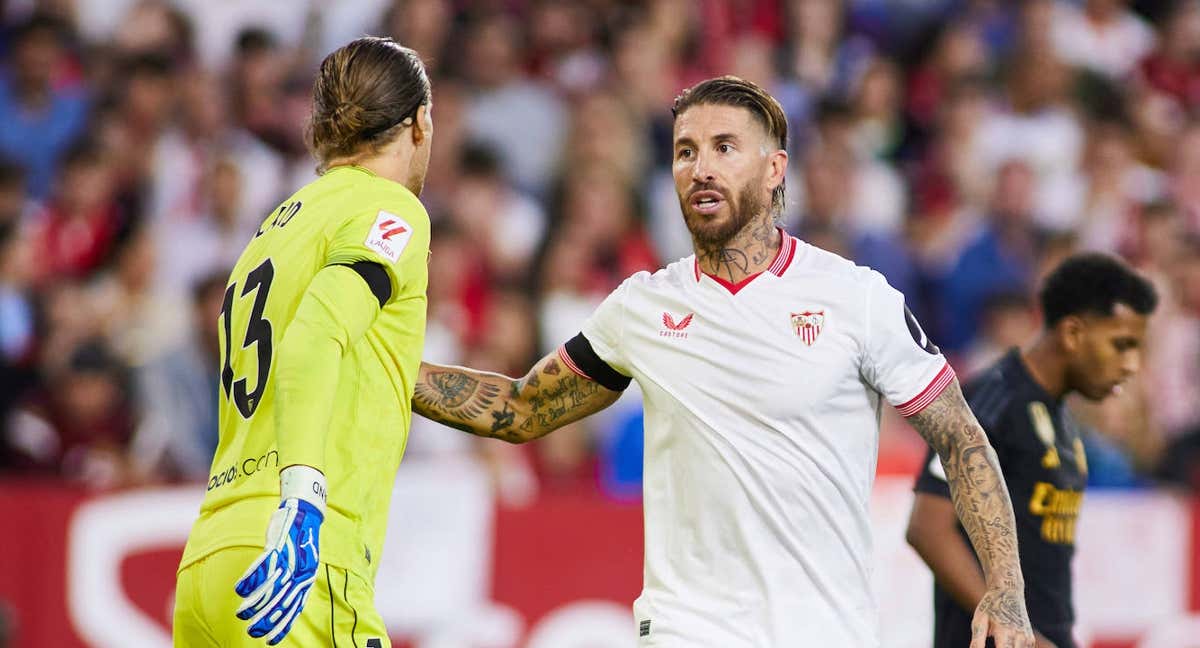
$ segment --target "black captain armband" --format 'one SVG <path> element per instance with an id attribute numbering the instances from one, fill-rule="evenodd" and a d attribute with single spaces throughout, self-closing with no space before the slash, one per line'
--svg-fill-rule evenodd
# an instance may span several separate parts
<path id="1" fill-rule="evenodd" d="M 370 291 L 377 299 L 381 308 L 392 298 L 392 285 L 385 269 L 378 263 L 367 261 L 359 261 L 351 264 L 336 264 L 350 269 L 359 275 L 366 283 Z"/>
<path id="2" fill-rule="evenodd" d="M 619 373 L 597 355 L 589 341 L 580 332 L 564 344 L 562 358 L 573 370 L 596 382 L 602 386 L 612 391 L 624 391 L 629 385 L 632 378 Z"/>

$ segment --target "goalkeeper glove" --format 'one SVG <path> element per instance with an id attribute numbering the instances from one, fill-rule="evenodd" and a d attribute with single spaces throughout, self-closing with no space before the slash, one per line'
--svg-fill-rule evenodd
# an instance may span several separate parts
<path id="1" fill-rule="evenodd" d="M 266 637 L 268 645 L 276 645 L 285 637 L 304 606 L 316 578 L 319 561 L 319 534 L 326 503 L 325 477 L 321 472 L 308 466 L 294 465 L 280 471 L 282 503 L 272 515 L 268 529 L 265 550 L 236 584 L 235 591 L 245 600 L 237 611 L 237 618 L 248 622 L 248 634 L 255 638 Z"/>

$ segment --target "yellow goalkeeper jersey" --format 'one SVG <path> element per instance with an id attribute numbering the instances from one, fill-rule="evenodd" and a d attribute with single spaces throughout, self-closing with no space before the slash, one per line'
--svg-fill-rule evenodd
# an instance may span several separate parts
<path id="1" fill-rule="evenodd" d="M 281 458 L 276 435 L 304 429 L 308 434 L 289 437 L 288 453 L 321 458 L 317 461 L 284 459 L 290 463 L 323 463 L 328 489 L 326 518 L 321 531 L 321 560 L 373 579 L 384 534 L 393 480 L 406 444 L 411 418 L 411 399 L 423 349 L 430 226 L 427 212 L 414 194 L 403 186 L 358 167 L 337 167 L 299 190 L 268 216 L 242 254 L 229 279 L 220 321 L 221 377 L 219 388 L 219 441 L 199 518 L 190 533 L 180 569 L 220 549 L 235 546 L 263 547 L 270 514 L 279 506 Z M 369 313 L 365 333 L 342 349 L 334 383 L 320 370 L 287 372 L 288 389 L 325 380 L 331 393 L 320 393 L 315 410 L 326 420 L 296 420 L 301 407 L 277 408 L 276 351 L 312 281 L 324 268 L 365 263 L 382 265 L 391 290 L 364 292 L 357 283 L 324 306 L 332 313 Z M 298 439 L 323 439 L 323 447 L 292 449 Z M 387 295 L 385 304 L 370 300 L 371 293 Z"/>

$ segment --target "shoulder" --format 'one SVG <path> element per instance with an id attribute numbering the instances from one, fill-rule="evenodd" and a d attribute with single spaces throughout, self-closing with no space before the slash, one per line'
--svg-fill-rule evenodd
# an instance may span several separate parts
<path id="1" fill-rule="evenodd" d="M 839 304 L 847 308 L 862 325 L 864 331 L 873 327 L 868 322 L 875 321 L 886 313 L 902 313 L 904 295 L 892 287 L 881 273 L 867 266 L 857 264 L 837 254 L 797 240 L 797 249 L 793 263 L 782 276 L 793 288 L 801 290 L 807 295 L 816 295 L 831 304 Z"/>
<path id="2" fill-rule="evenodd" d="M 367 214 L 373 215 L 381 209 L 411 215 L 419 215 L 428 221 L 424 206 L 416 196 L 402 184 L 374 176 L 365 171 L 339 168 L 329 171 L 313 180 L 296 192 L 292 199 L 305 201 L 326 210 L 335 221 L 342 221 Z"/>
<path id="3" fill-rule="evenodd" d="M 349 193 L 353 212 L 369 214 L 375 216 L 387 212 L 400 217 L 414 226 L 424 225 L 426 229 L 430 221 L 425 208 L 417 196 L 401 184 L 380 178 L 368 176 L 351 185 Z"/>
<path id="4" fill-rule="evenodd" d="M 1006 416 L 1013 406 L 1019 404 L 1013 385 L 1013 377 L 1009 375 L 1004 362 L 1000 361 L 992 365 L 966 382 L 963 389 L 966 400 L 976 418 L 989 434 L 993 433 L 995 428 Z"/>
<path id="5" fill-rule="evenodd" d="M 427 212 L 417 197 L 401 185 L 365 174 L 343 172 L 333 178 L 328 174 L 317 179 L 297 192 L 291 200 L 302 203 L 305 210 L 315 210 L 314 224 L 324 230 L 329 238 L 337 240 L 347 237 L 366 240 L 370 237 L 379 237 L 390 242 L 400 237 L 428 240 L 431 224 Z"/>
<path id="6" fill-rule="evenodd" d="M 651 291 L 674 289 L 690 278 L 694 283 L 697 279 L 697 267 L 694 255 L 676 261 L 653 272 L 645 271 L 640 271 L 626 278 L 619 289 Z"/>
<path id="7" fill-rule="evenodd" d="M 887 282 L 883 275 L 869 267 L 857 264 L 835 253 L 815 246 L 795 238 L 797 247 L 792 265 L 785 276 L 793 276 L 797 278 L 811 278 L 814 274 L 824 279 L 852 285 L 861 289 L 873 288 L 880 285 L 887 286 Z"/>

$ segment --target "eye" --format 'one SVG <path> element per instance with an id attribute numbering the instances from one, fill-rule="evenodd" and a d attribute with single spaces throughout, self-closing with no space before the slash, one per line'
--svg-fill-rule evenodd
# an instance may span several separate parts
<path id="1" fill-rule="evenodd" d="M 730 144 L 726 143 L 722 143 L 718 145 L 717 150 L 721 153 L 727 153 L 732 152 L 733 148 Z"/>
<path id="2" fill-rule="evenodd" d="M 692 154 L 692 150 L 689 148 L 680 148 L 676 156 L 680 159 L 689 159 Z"/>
<path id="3" fill-rule="evenodd" d="M 1138 345 L 1136 341 L 1131 339 L 1119 339 L 1114 341 L 1114 346 L 1118 352 L 1123 352 L 1136 349 Z"/>

